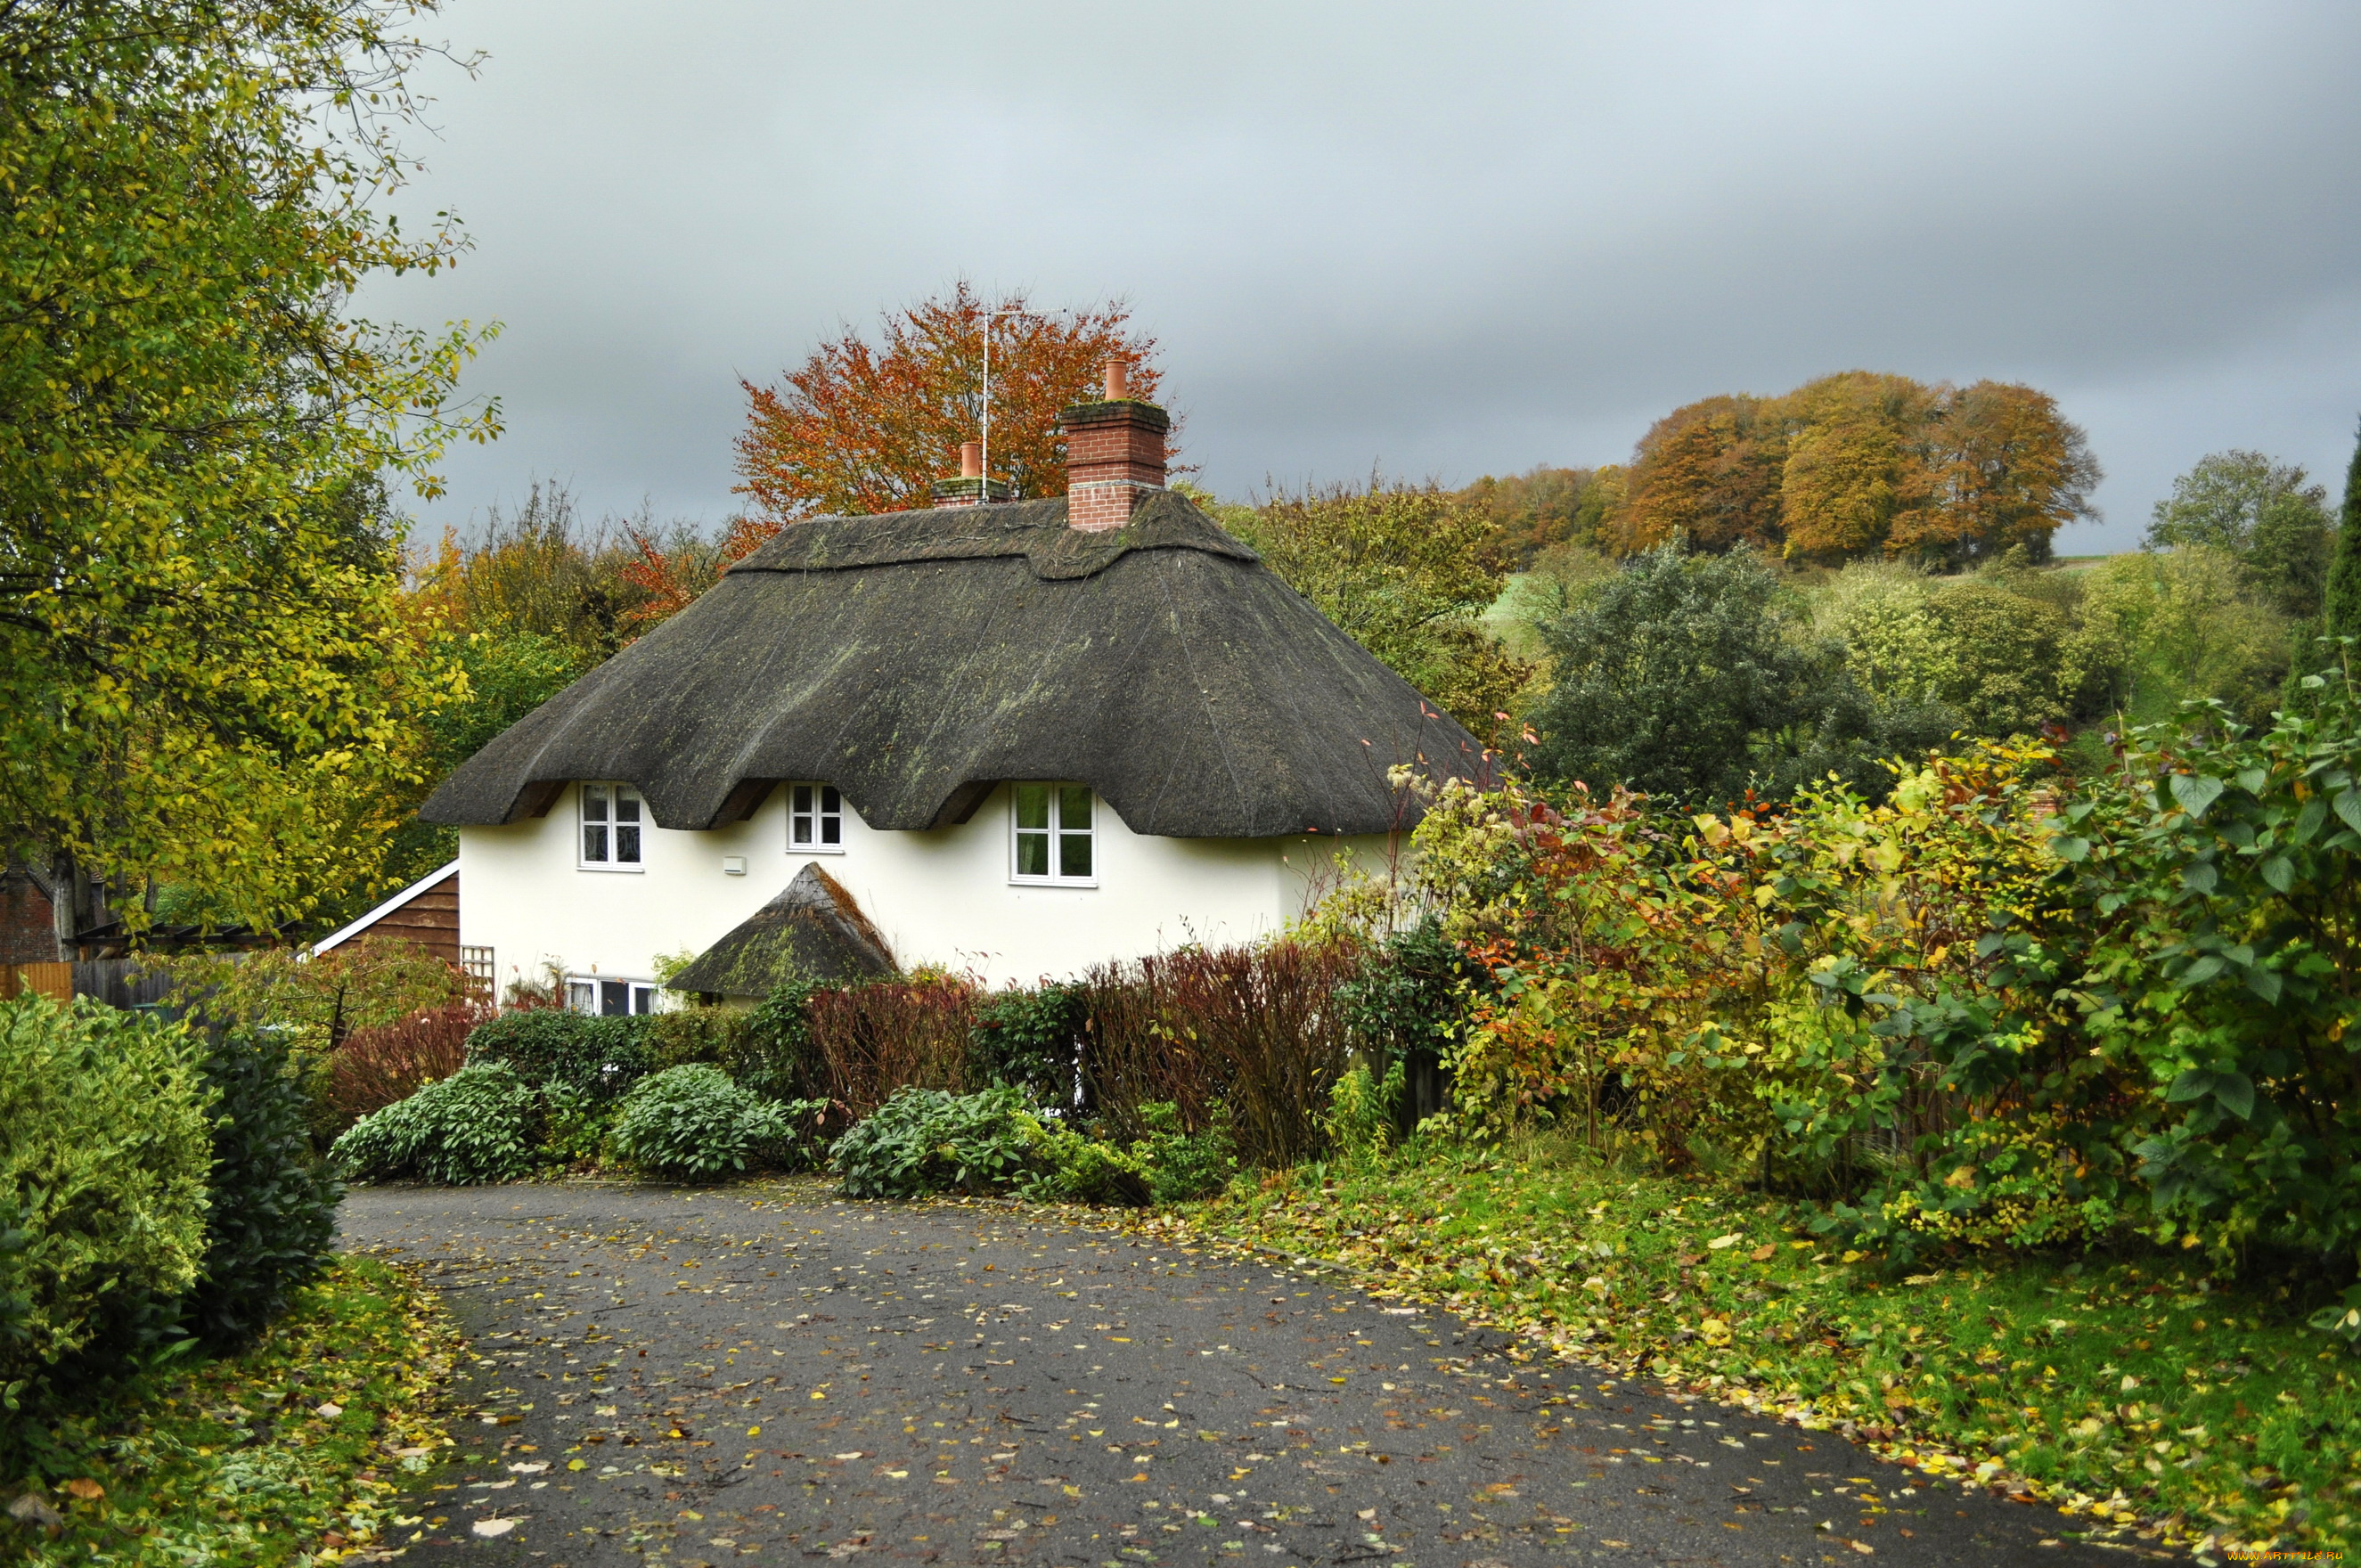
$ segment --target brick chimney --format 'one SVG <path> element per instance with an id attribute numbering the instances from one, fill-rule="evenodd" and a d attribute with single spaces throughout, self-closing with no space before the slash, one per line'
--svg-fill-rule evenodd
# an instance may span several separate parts
<path id="1" fill-rule="evenodd" d="M 959 477 L 934 481 L 930 489 L 937 508 L 973 506 L 983 500 L 1001 501 L 1010 499 L 1011 488 L 1007 481 L 985 481 L 982 472 L 982 449 L 980 442 L 966 442 L 960 446 L 961 473 Z"/>
<path id="2" fill-rule="evenodd" d="M 1164 488 L 1166 475 L 1166 437 L 1170 420 L 1163 409 L 1129 396 L 1127 362 L 1112 357 L 1105 364 L 1104 399 L 1068 406 L 1059 418 L 1067 444 L 1069 526 L 1089 532 L 1123 527 L 1144 495 Z"/>

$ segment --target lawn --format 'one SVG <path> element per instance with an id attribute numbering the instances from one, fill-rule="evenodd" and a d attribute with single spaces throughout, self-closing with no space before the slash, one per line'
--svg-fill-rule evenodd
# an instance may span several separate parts
<path id="1" fill-rule="evenodd" d="M 242 1354 L 141 1376 L 49 1429 L 47 1468 L 56 1484 L 16 1499 L 16 1532 L 33 1564 L 220 1563 L 264 1565 L 335 1563 L 393 1530 L 399 1482 L 448 1445 L 434 1403 L 456 1354 L 456 1338 L 428 1291 L 398 1269 L 370 1257 L 339 1257 L 258 1343 Z"/>
<path id="2" fill-rule="evenodd" d="M 2056 1503 L 2099 1532 L 2127 1532 L 2195 1547 L 2203 1558 L 2237 1546 L 2337 1547 L 2352 1539 L 2361 1479 L 2361 1397 L 2354 1352 L 2305 1328 L 2285 1288 L 2235 1288 L 2209 1276 L 2201 1258 L 2147 1253 L 2061 1257 L 1988 1253 L 1893 1279 L 1872 1259 L 1814 1240 L 1798 1206 L 1714 1179 L 1634 1176 L 1576 1151 L 1531 1141 L 1499 1152 L 1301 1168 L 1149 1221 L 1349 1265 L 1384 1295 L 1434 1303 L 1524 1336 L 1533 1354 L 1555 1353 L 1839 1431 L 1905 1464 Z"/>

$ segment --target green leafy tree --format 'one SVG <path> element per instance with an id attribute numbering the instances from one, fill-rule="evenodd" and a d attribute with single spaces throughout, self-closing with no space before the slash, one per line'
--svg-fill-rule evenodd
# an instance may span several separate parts
<path id="1" fill-rule="evenodd" d="M 1497 715 L 1514 711 L 1533 672 L 1486 630 L 1478 620 L 1502 590 L 1507 570 L 1488 553 L 1493 518 L 1462 493 L 1388 482 L 1374 475 L 1366 486 L 1342 485 L 1274 496 L 1259 508 L 1216 507 L 1224 527 L 1258 552 L 1272 569 L 1345 631 L 1478 736 L 1492 736 L 1501 728 Z"/>
<path id="2" fill-rule="evenodd" d="M 2325 635 L 2333 639 L 2361 638 L 2361 436 L 2357 436 L 2355 453 L 2349 467 L 2340 513 L 2336 543 L 2324 593 Z"/>
<path id="3" fill-rule="evenodd" d="M 1891 751 L 1922 749 L 1948 732 L 1949 711 L 1919 701 L 1881 705 L 1847 674 L 1840 647 L 1810 636 L 1769 565 L 1751 549 L 1692 557 L 1669 542 L 1627 562 L 1622 571 L 1539 630 L 1554 660 L 1554 684 L 1531 712 L 1542 740 L 1531 755 L 1538 771 L 1603 792 L 1617 784 L 1695 804 L 1719 804 L 1749 791 L 1782 796 L 1804 782 L 1836 772 L 1866 791 L 1883 792 L 1883 779 L 1874 759 Z"/>
<path id="4" fill-rule="evenodd" d="M 2335 533 L 2323 486 L 2307 483 L 2308 474 L 2299 466 L 2279 464 L 2257 452 L 2232 450 L 2205 456 L 2174 482 L 2172 495 L 2156 504 L 2145 543 L 2150 550 L 2201 546 L 2222 551 L 2238 562 L 2246 587 L 2257 600 L 2290 616 L 2311 617 L 2320 613 Z"/>
<path id="5" fill-rule="evenodd" d="M 455 433 L 489 436 L 495 410 L 455 410 L 452 389 L 478 337 L 462 327 L 434 334 L 370 323 L 346 307 L 369 277 L 447 266 L 461 246 L 447 225 L 412 237 L 371 206 L 403 177 L 397 135 L 413 114 L 403 79 L 425 48 L 401 30 L 421 7 L 389 0 L 27 0 L 0 16 L 0 850 L 72 860 L 125 885 L 178 883 L 196 909 L 258 921 L 288 917 L 374 862 L 390 825 L 386 783 L 414 773 L 413 722 L 458 686 L 417 652 L 398 612 L 395 520 L 369 499 L 375 475 L 402 474 L 431 494 L 434 456 Z"/>

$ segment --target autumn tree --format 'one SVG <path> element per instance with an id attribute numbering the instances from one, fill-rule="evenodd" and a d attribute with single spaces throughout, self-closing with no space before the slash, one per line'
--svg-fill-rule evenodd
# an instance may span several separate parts
<path id="1" fill-rule="evenodd" d="M 155 889 L 169 886 L 190 913 L 268 922 L 302 913 L 322 888 L 368 872 L 382 849 L 388 780 L 414 773 L 412 736 L 456 682 L 421 657 L 397 601 L 401 522 L 378 477 L 402 475 L 431 493 L 434 456 L 453 434 L 491 435 L 493 410 L 454 411 L 455 378 L 478 339 L 463 328 L 428 334 L 366 323 L 346 307 L 368 279 L 446 266 L 461 246 L 452 229 L 401 230 L 378 209 L 406 171 L 398 138 L 412 115 L 404 75 L 427 49 L 402 31 L 422 6 L 376 0 L 27 0 L 0 11 L 0 850 L 141 894 L 125 910 L 136 922 Z"/>
<path id="2" fill-rule="evenodd" d="M 988 301 L 961 280 L 950 293 L 884 315 L 875 345 L 851 329 L 824 343 L 772 387 L 741 382 L 749 400 L 748 423 L 737 441 L 738 492 L 749 497 L 756 512 L 749 532 L 820 515 L 879 513 L 928 505 L 930 482 L 957 471 L 959 445 L 980 437 L 983 420 L 983 337 L 987 315 L 993 319 L 990 477 L 1006 482 L 1017 499 L 1061 495 L 1065 488 L 1064 444 L 1055 422 L 1061 408 L 1094 396 L 1108 357 L 1129 359 L 1134 396 L 1153 401 L 1159 384 L 1155 339 L 1132 329 L 1128 307 L 1119 300 L 1071 312 L 1036 311 L 1021 290 Z"/>
<path id="3" fill-rule="evenodd" d="M 2092 511 L 2089 497 L 2101 474 L 2081 431 L 2060 416 L 2052 399 L 2032 388 L 1985 381 L 1961 389 L 1858 371 L 1821 378 L 1780 397 L 1719 396 L 1675 410 L 1642 436 L 1629 471 L 1627 499 L 1609 510 L 1599 528 L 1600 540 L 1616 554 L 1636 554 L 1678 537 L 1691 549 L 1716 553 L 1742 543 L 1791 559 L 1831 563 L 1887 554 L 1950 568 L 1997 557 L 2020 545 L 2032 560 L 2045 558 L 2054 529 Z"/>

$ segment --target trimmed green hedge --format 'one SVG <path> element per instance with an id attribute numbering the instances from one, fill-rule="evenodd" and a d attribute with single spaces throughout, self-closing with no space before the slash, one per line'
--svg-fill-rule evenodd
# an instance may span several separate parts
<path id="1" fill-rule="evenodd" d="M 618 1101 L 635 1082 L 658 1069 L 655 1033 L 657 1020 L 651 1016 L 592 1016 L 552 1008 L 506 1012 L 477 1027 L 467 1037 L 467 1059 L 470 1066 L 499 1064 L 510 1069 L 524 1083 L 537 1089 L 555 1081 L 600 1101 Z"/>

